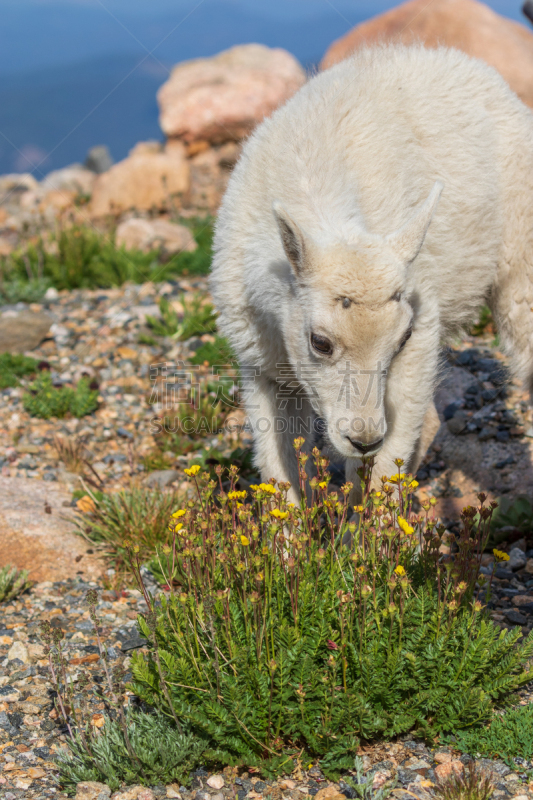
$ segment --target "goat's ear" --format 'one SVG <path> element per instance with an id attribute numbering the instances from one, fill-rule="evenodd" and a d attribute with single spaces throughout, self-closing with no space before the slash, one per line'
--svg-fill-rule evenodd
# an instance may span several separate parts
<path id="1" fill-rule="evenodd" d="M 393 249 L 406 265 L 410 264 L 418 255 L 424 242 L 426 234 L 444 186 L 440 181 L 436 181 L 428 197 L 405 225 L 397 231 L 387 236 L 386 241 Z"/>
<path id="2" fill-rule="evenodd" d="M 303 272 L 306 255 L 305 241 L 302 231 L 286 212 L 278 201 L 274 201 L 272 208 L 273 213 L 277 223 L 285 253 L 296 275 L 300 276 Z"/>

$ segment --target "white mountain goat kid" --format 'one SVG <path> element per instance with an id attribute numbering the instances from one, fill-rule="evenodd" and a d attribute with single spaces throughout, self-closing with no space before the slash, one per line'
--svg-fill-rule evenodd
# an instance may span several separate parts
<path id="1" fill-rule="evenodd" d="M 260 125 L 247 142 L 224 197 L 217 224 L 211 287 L 220 316 L 220 330 L 228 337 L 241 365 L 245 406 L 254 437 L 256 462 L 265 481 L 271 477 L 298 485 L 293 439 L 302 434 L 310 447 L 317 418 L 324 421 L 329 442 L 346 461 L 349 480 L 364 454 L 375 455 L 374 476 L 395 472 L 393 458 L 402 457 L 413 472 L 436 433 L 438 419 L 433 401 L 441 344 L 473 318 L 484 299 L 488 301 L 517 376 L 533 387 L 533 116 L 494 69 L 455 50 L 388 46 L 368 49 L 311 79 L 288 103 Z"/>

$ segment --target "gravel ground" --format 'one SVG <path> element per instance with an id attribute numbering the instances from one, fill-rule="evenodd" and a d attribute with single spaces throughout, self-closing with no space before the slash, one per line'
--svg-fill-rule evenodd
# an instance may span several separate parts
<path id="1" fill-rule="evenodd" d="M 96 582 L 86 583 L 78 580 L 38 583 L 30 593 L 3 607 L 0 624 L 0 796 L 3 800 L 65 798 L 57 782 L 56 756 L 65 745 L 65 730 L 54 708 L 47 660 L 39 634 L 40 623 L 45 620 L 64 630 L 70 675 L 76 683 L 87 673 L 90 678 L 88 686 L 75 694 L 75 701 L 90 724 L 100 724 L 106 704 L 94 694 L 92 687 L 102 683 L 103 673 L 93 628 L 85 599 L 87 590 L 96 586 Z M 278 800 L 301 800 L 302 795 L 317 796 L 317 800 L 343 800 L 336 796 L 354 797 L 353 791 L 345 783 L 331 784 L 315 765 L 306 771 L 299 768 L 289 777 L 276 781 L 265 781 L 243 771 L 225 769 L 223 788 L 209 786 L 207 771 L 198 770 L 189 789 L 159 786 L 143 792 L 131 788 L 113 794 L 114 800 L 151 800 L 158 797 L 180 797 L 184 800 L 257 800 L 262 797 Z M 371 774 L 375 788 L 394 778 L 398 781 L 393 796 L 407 800 L 413 796 L 424 800 L 431 797 L 436 776 L 444 777 L 471 759 L 445 747 L 432 749 L 406 735 L 397 741 L 361 747 L 366 775 Z M 120 592 L 100 591 L 97 612 L 103 628 L 102 637 L 107 647 L 111 666 L 122 666 L 127 673 L 131 651 L 144 645 L 134 625 L 137 613 L 146 609 L 138 590 Z M 529 785 L 525 771 L 533 768 L 532 764 L 520 762 L 522 772 L 512 771 L 503 762 L 483 759 L 477 764 L 493 776 L 496 798 L 533 797 L 533 784 Z M 104 786 L 84 788 L 81 784 L 78 789 L 79 800 L 103 800 L 111 794 Z M 522 702 L 530 702 L 529 690 L 524 690 Z"/>
<path id="2" fill-rule="evenodd" d="M 22 309 L 51 316 L 52 327 L 42 344 L 28 354 L 49 364 L 56 382 L 74 383 L 85 373 L 98 384 L 100 403 L 97 412 L 81 419 L 43 421 L 29 416 L 21 406 L 24 387 L 2 390 L 0 406 L 0 468 L 2 480 L 17 479 L 19 487 L 46 486 L 68 498 L 62 504 L 73 505 L 71 491 L 81 486 L 79 475 L 68 472 L 54 450 L 54 436 L 85 440 L 92 469 L 85 476 L 111 490 L 147 479 L 142 457 L 153 451 L 156 444 L 152 420 L 163 408 L 154 403 L 150 365 L 180 362 L 212 337 L 205 335 L 182 343 L 160 337 L 153 345 L 139 344 L 139 334 L 148 333 L 145 316 L 158 314 L 158 301 L 163 295 L 178 307 L 183 295 L 189 298 L 207 291 L 204 277 L 157 285 L 127 286 L 118 289 L 49 294 L 43 304 L 0 308 L 0 314 L 15 314 Z M 145 606 L 136 591 L 111 591 L 109 575 L 88 574 L 65 580 L 59 569 L 51 581 L 37 583 L 30 593 L 0 610 L 0 797 L 7 799 L 63 797 L 56 780 L 55 757 L 66 739 L 53 707 L 47 664 L 39 637 L 39 623 L 46 619 L 65 630 L 70 668 L 75 676 L 90 672 L 93 686 L 103 674 L 85 599 L 87 588 L 99 586 L 99 610 L 111 661 L 127 669 L 130 649 L 142 646 L 135 629 L 136 614 Z M 481 489 L 493 495 L 533 494 L 532 452 L 533 430 L 531 414 L 521 387 L 507 383 L 505 360 L 491 345 L 490 338 L 467 338 L 447 353 L 443 380 L 437 394 L 437 405 L 443 421 L 436 439 L 418 473 L 421 499 L 428 493 L 439 498 L 439 512 L 452 530 L 462 506 L 475 501 L 475 493 Z M 254 775 L 225 771 L 223 788 L 211 788 L 203 771 L 196 774 L 191 791 L 175 787 L 155 787 L 140 794 L 135 788 L 115 795 L 118 800 L 149 800 L 153 797 L 180 797 L 184 800 L 199 800 L 271 796 L 275 800 L 297 800 L 304 794 L 319 795 L 317 800 L 340 800 L 353 794 L 343 783 L 330 785 L 315 766 L 274 783 L 258 780 Z M 396 775 L 399 783 L 392 793 L 398 798 L 430 798 L 436 775 L 445 775 L 469 759 L 445 748 L 433 750 L 407 737 L 400 741 L 361 748 L 366 771 L 372 773 L 375 787 Z M 520 530 L 510 527 L 500 548 L 509 552 L 511 560 L 495 570 L 490 608 L 493 619 L 502 627 L 520 626 L 525 635 L 533 626 L 533 541 L 528 541 Z M 501 761 L 482 761 L 482 766 L 493 773 L 497 797 L 533 797 L 524 773 L 511 772 Z M 170 469 L 150 473 L 150 484 L 182 486 L 183 471 L 193 454 L 175 455 Z M 77 697 L 89 720 L 99 720 L 105 704 L 87 688 Z M 247 439 L 225 433 L 206 437 L 205 443 L 227 452 Z M 111 793 L 102 787 L 79 787 L 79 799 L 106 798 Z M 483 570 L 489 578 L 494 570 L 491 556 L 484 556 Z M 521 702 L 530 702 L 530 692 L 524 691 Z M 198 371 L 207 378 L 209 368 Z M 19 527 L 24 528 L 23 508 Z"/>

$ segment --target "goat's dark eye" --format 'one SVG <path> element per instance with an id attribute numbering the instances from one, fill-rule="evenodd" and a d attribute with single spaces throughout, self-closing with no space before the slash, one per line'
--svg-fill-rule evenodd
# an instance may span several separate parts
<path id="1" fill-rule="evenodd" d="M 326 338 L 322 336 L 311 334 L 311 343 L 314 350 L 319 353 L 325 355 L 330 355 L 333 351 L 333 347 L 331 342 Z"/>
<path id="2" fill-rule="evenodd" d="M 399 302 L 401 299 L 401 292 L 397 291 L 399 292 L 395 292 L 391 297 L 390 300 L 393 301 Z"/>
<path id="3" fill-rule="evenodd" d="M 412 333 L 412 325 L 409 325 L 409 326 L 402 339 L 399 346 L 399 351 L 401 351 L 407 342 L 411 337 Z"/>

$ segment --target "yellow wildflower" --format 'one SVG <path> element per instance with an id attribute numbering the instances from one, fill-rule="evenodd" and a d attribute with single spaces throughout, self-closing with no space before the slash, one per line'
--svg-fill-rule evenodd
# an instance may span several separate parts
<path id="1" fill-rule="evenodd" d="M 358 513 L 362 513 L 364 511 L 364 507 L 361 505 L 355 507 L 355 511 Z"/>
<path id="2" fill-rule="evenodd" d="M 242 535 L 240 537 L 241 544 L 246 547 L 249 546 L 249 540 L 246 536 Z"/>
<path id="3" fill-rule="evenodd" d="M 401 529 L 406 535 L 410 535 L 414 533 L 414 527 L 411 526 L 406 519 L 400 516 L 398 516 L 398 522 L 399 526 Z"/>
<path id="4" fill-rule="evenodd" d="M 395 569 L 394 572 L 398 575 L 402 577 L 403 576 L 407 573 L 402 565 L 398 565 Z"/>
<path id="5" fill-rule="evenodd" d="M 243 499 L 246 497 L 246 491 L 237 491 L 235 490 L 228 493 L 228 497 L 230 500 L 234 500 Z"/>
<path id="6" fill-rule="evenodd" d="M 398 483 L 403 480 L 405 479 L 405 474 L 403 473 L 400 474 L 396 473 L 389 478 L 389 481 L 393 483 Z"/>
<path id="7" fill-rule="evenodd" d="M 419 485 L 418 481 L 414 480 L 409 484 L 409 488 L 412 489 L 416 489 Z"/>
<path id="8" fill-rule="evenodd" d="M 283 520 L 288 518 L 289 515 L 288 512 L 283 512 L 278 509 L 274 509 L 269 513 L 277 519 Z"/>
<path id="9" fill-rule="evenodd" d="M 173 513 L 172 516 L 174 518 L 178 518 L 183 516 L 186 514 L 186 510 L 182 509 L 179 509 L 179 510 Z"/>
<path id="10" fill-rule="evenodd" d="M 495 549 L 492 551 L 497 562 L 504 561 L 509 561 L 510 559 L 510 555 L 504 552 L 499 550 Z"/>
<path id="11" fill-rule="evenodd" d="M 328 484 L 326 481 L 322 481 L 317 485 L 322 489 L 326 489 Z"/>
<path id="12" fill-rule="evenodd" d="M 254 491 L 257 491 L 261 488 L 258 485 L 252 484 L 250 485 L 250 489 Z"/>
<path id="13" fill-rule="evenodd" d="M 276 489 L 272 484 L 262 483 L 259 485 L 259 489 L 263 491 L 271 494 L 275 494 L 276 493 Z"/>
<path id="14" fill-rule="evenodd" d="M 195 476 L 197 475 L 201 468 L 200 465 L 194 465 L 189 468 L 184 470 L 185 474 L 190 477 Z"/>

